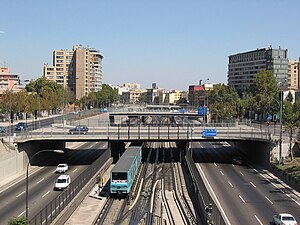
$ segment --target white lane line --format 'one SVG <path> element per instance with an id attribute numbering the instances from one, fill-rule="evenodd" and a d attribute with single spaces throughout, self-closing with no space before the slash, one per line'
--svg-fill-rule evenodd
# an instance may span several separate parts
<path id="1" fill-rule="evenodd" d="M 272 205 L 273 203 L 266 195 L 265 197 Z"/>
<path id="2" fill-rule="evenodd" d="M 243 176 L 245 175 L 241 172 L 239 173 Z"/>
<path id="3" fill-rule="evenodd" d="M 277 187 L 277 185 L 275 184 L 262 174 L 255 169 L 253 170 L 261 175 L 259 176 L 261 176 L 268 181 L 277 189 L 281 191 L 281 193 L 282 193 L 292 200 L 293 201 L 299 206 L 300 206 L 300 203 L 293 198 L 288 194 L 284 192 L 281 188 Z M 282 184 L 281 184 L 281 185 L 285 186 Z"/>
<path id="4" fill-rule="evenodd" d="M 1 193 L 5 191 L 15 185 L 21 181 L 26 179 L 26 177 L 23 178 L 19 180 L 14 183 L 13 183 L 2 190 L 0 190 L 0 194 Z M 45 167 L 42 167 L 33 172 L 29 174 L 29 177 L 34 174 L 40 170 L 44 168 Z"/>
<path id="5" fill-rule="evenodd" d="M 234 166 L 236 165 L 232 164 L 233 167 L 236 167 Z"/>
<path id="6" fill-rule="evenodd" d="M 17 216 L 17 217 L 21 217 L 26 211 L 25 209 L 24 211 Z M 28 209 L 29 209 L 29 208 L 28 207 Z"/>
<path id="7" fill-rule="evenodd" d="M 246 203 L 244 199 L 243 199 L 241 195 L 239 195 L 239 197 L 243 203 Z"/>
<path id="8" fill-rule="evenodd" d="M 264 225 L 263 224 L 255 214 L 254 216 L 259 223 L 260 225 Z"/>
<path id="9" fill-rule="evenodd" d="M 217 167 L 217 165 L 218 164 L 214 163 L 214 166 Z"/>
<path id="10" fill-rule="evenodd" d="M 43 178 L 36 183 L 38 184 L 44 180 L 44 178 Z"/>
<path id="11" fill-rule="evenodd" d="M 221 170 L 220 172 L 224 177 L 224 174 Z"/>
<path id="12" fill-rule="evenodd" d="M 196 164 L 197 167 L 199 171 L 202 175 L 203 178 L 207 184 L 209 189 L 212 194 L 214 199 L 215 199 L 215 201 L 219 208 L 225 220 L 225 222 L 227 225 L 231 225 L 231 224 L 220 203 L 215 194 L 213 190 L 204 173 L 202 169 L 199 164 Z"/>
<path id="13" fill-rule="evenodd" d="M 229 181 L 228 182 L 231 187 L 233 187 L 232 183 Z"/>
<path id="14" fill-rule="evenodd" d="M 25 191 L 22 192 L 15 197 L 17 198 L 21 196 L 21 195 L 25 193 Z"/>
<path id="15" fill-rule="evenodd" d="M 256 188 L 256 185 L 254 183 L 250 182 L 251 185 L 255 188 Z"/>
<path id="16" fill-rule="evenodd" d="M 78 169 L 77 168 L 72 171 L 73 173 L 77 171 Z"/>
<path id="17" fill-rule="evenodd" d="M 49 195 L 50 191 L 48 191 L 41 197 L 44 198 L 48 193 Z"/>

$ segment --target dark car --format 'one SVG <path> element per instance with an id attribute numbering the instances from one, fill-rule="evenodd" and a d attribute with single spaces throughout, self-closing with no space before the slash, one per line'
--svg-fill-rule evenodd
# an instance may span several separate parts
<path id="1" fill-rule="evenodd" d="M 24 122 L 19 122 L 16 126 L 16 130 L 22 130 L 26 129 L 26 123 Z"/>
<path id="2" fill-rule="evenodd" d="M 5 133 L 6 132 L 6 128 L 2 126 L 0 126 L 0 133 Z"/>
<path id="3" fill-rule="evenodd" d="M 74 128 L 69 129 L 69 134 L 87 134 L 88 130 L 88 127 L 85 125 L 79 125 Z"/>

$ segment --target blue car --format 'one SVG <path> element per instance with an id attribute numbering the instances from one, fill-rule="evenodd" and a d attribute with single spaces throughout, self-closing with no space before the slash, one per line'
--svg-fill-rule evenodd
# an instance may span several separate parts
<path id="1" fill-rule="evenodd" d="M 24 122 L 19 122 L 16 126 L 16 130 L 22 130 L 26 129 L 26 123 Z"/>

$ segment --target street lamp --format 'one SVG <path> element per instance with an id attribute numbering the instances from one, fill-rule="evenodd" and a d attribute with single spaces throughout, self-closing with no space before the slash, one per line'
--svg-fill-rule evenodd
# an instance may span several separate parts
<path id="1" fill-rule="evenodd" d="M 38 152 L 37 152 L 28 160 L 26 172 L 26 210 L 25 208 L 26 215 L 26 219 L 28 222 L 28 171 L 31 160 L 33 160 L 34 157 L 40 153 L 47 152 L 53 152 L 61 154 L 65 152 L 62 150 L 43 150 Z"/>

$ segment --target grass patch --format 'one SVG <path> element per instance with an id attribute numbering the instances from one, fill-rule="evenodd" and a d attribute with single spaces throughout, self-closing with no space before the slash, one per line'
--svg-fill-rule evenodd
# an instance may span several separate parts
<path id="1" fill-rule="evenodd" d="M 291 161 L 290 159 L 286 159 L 284 165 L 279 164 L 277 163 L 273 164 L 278 170 L 286 172 L 288 174 L 294 179 L 298 182 L 300 181 L 300 157 L 296 157 Z"/>

